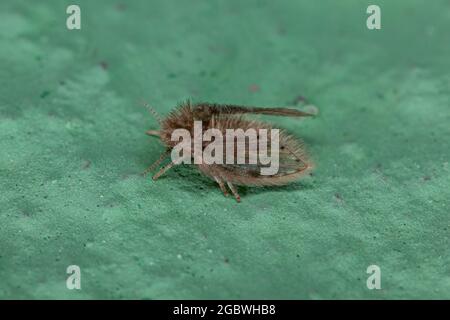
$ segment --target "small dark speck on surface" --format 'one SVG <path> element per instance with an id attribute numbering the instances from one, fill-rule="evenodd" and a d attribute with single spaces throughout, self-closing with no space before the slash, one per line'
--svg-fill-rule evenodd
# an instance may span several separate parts
<path id="1" fill-rule="evenodd" d="M 258 92 L 260 91 L 260 87 L 258 85 L 254 84 L 253 84 L 249 86 L 248 90 L 253 93 Z"/>
<path id="2" fill-rule="evenodd" d="M 342 202 L 343 200 L 342 196 L 340 195 L 342 194 L 337 193 L 336 192 L 334 196 L 335 198 L 338 202 Z"/>
<path id="3" fill-rule="evenodd" d="M 101 60 L 100 65 L 103 70 L 107 70 L 109 66 L 107 62 L 103 61 L 102 62 Z"/>
<path id="4" fill-rule="evenodd" d="M 277 34 L 281 36 L 286 35 L 287 31 L 285 27 L 281 26 L 277 28 Z"/>
<path id="5" fill-rule="evenodd" d="M 29 211 L 24 211 L 22 212 L 24 216 L 29 217 L 31 217 L 33 214 Z"/>
<path id="6" fill-rule="evenodd" d="M 119 3 L 116 5 L 116 9 L 119 11 L 125 11 L 127 7 L 124 3 Z"/>
<path id="7" fill-rule="evenodd" d="M 86 160 L 86 162 L 85 160 L 82 166 L 82 169 L 88 169 L 90 167 L 91 163 L 91 162 L 90 160 Z"/>
<path id="8" fill-rule="evenodd" d="M 298 95 L 295 99 L 293 99 L 292 103 L 295 105 L 301 103 L 307 103 L 307 99 L 303 96 L 302 95 Z"/>
<path id="9" fill-rule="evenodd" d="M 42 98 L 46 98 L 50 93 L 50 91 L 46 90 L 42 92 L 40 96 Z"/>

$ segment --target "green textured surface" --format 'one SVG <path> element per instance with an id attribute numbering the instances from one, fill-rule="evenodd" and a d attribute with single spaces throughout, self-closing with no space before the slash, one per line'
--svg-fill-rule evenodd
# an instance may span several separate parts
<path id="1" fill-rule="evenodd" d="M 287 298 L 291 299 L 356 298 L 450 298 L 449 236 L 450 178 L 450 3 L 446 1 L 376 1 L 382 8 L 382 30 L 370 32 L 365 26 L 369 1 L 134 1 L 122 4 L 109 1 L 81 1 L 82 30 L 69 32 L 65 27 L 66 1 L 6 1 L 0 3 L 0 298 Z M 288 187 L 267 189 L 241 188 L 242 204 L 223 196 L 216 185 L 189 168 L 177 168 L 155 183 L 138 175 L 164 150 L 161 144 L 143 134 L 156 123 L 137 102 L 145 98 L 163 115 L 183 99 L 262 106 L 289 106 L 301 94 L 321 110 L 316 120 L 276 119 L 277 123 L 305 140 L 317 165 L 314 176 Z M 82 274 L 82 290 L 69 291 L 65 285 L 67 265 L 80 265 Z M 382 270 L 382 290 L 366 289 L 366 267 L 377 263 Z"/>

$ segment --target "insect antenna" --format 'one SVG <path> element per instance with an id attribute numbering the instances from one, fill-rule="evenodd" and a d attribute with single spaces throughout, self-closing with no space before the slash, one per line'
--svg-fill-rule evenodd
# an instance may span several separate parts
<path id="1" fill-rule="evenodd" d="M 270 107 L 272 108 L 252 107 L 246 107 L 235 105 L 216 105 L 212 104 L 214 105 L 209 105 L 210 110 L 214 113 L 229 114 L 257 114 L 278 116 L 299 117 L 307 117 L 314 116 L 314 114 L 299 110 L 295 109 L 287 108 L 278 108 Z"/>
<path id="2" fill-rule="evenodd" d="M 152 108 L 149 104 L 142 100 L 140 103 L 140 104 L 148 110 L 158 122 L 161 127 L 163 122 L 162 118 L 159 115 L 154 108 Z M 148 130 L 145 132 L 147 135 L 160 137 L 160 131 L 156 130 Z"/>
<path id="3" fill-rule="evenodd" d="M 287 108 L 262 108 L 251 107 L 247 109 L 249 110 L 243 112 L 249 113 L 262 114 L 267 115 L 282 116 L 303 117 L 307 117 L 314 116 L 313 114 L 299 110 Z"/>
<path id="4" fill-rule="evenodd" d="M 141 103 L 153 116 L 158 122 L 161 125 L 163 121 L 162 119 L 153 107 L 152 107 L 147 103 L 144 101 L 141 102 Z"/>

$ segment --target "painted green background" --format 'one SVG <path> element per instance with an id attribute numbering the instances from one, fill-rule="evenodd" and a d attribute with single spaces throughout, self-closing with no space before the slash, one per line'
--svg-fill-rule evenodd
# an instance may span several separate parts
<path id="1" fill-rule="evenodd" d="M 66 30 L 66 8 L 70 1 L 6 1 L 0 2 L 0 298 L 125 298 L 148 299 L 177 298 L 286 298 L 290 299 L 361 298 L 365 299 L 450 298 L 449 236 L 450 220 L 450 1 L 248 1 L 80 1 L 82 30 Z M 240 188 L 242 203 L 224 197 L 214 183 L 200 176 L 193 168 L 177 168 L 155 183 L 139 174 L 158 157 L 164 147 L 143 133 L 157 123 L 137 102 L 144 98 L 161 114 L 166 114 L 183 99 L 262 106 L 292 106 L 301 95 L 321 111 L 316 119 L 270 119 L 305 140 L 317 165 L 313 176 L 287 187 L 266 189 Z M 366 7 L 375 2 L 382 10 L 382 30 L 371 31 L 366 28 Z M 80 291 L 66 289 L 67 265 L 80 265 L 82 274 Z M 379 264 L 382 274 L 382 290 L 368 290 L 366 267 Z"/>

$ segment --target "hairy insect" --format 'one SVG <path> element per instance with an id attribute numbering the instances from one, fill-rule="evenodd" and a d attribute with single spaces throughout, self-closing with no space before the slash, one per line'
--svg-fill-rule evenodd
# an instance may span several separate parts
<path id="1" fill-rule="evenodd" d="M 201 121 L 203 130 L 214 128 L 226 135 L 227 129 L 241 129 L 245 131 L 249 129 L 254 129 L 258 132 L 262 132 L 261 129 L 272 130 L 272 126 L 266 122 L 249 119 L 248 116 L 257 114 L 296 117 L 304 117 L 313 115 L 302 111 L 286 108 L 270 108 L 250 107 L 204 103 L 193 104 L 188 101 L 181 104 L 164 119 L 160 118 L 154 109 L 147 105 L 146 106 L 160 124 L 160 130 L 147 130 L 146 134 L 159 137 L 166 147 L 166 151 L 143 173 L 146 174 L 154 169 L 170 156 L 178 141 L 172 139 L 173 132 L 177 129 L 184 129 L 194 136 L 194 121 Z M 228 195 L 226 184 L 236 199 L 240 203 L 240 197 L 237 190 L 236 185 L 256 186 L 271 186 L 284 185 L 297 180 L 311 170 L 313 166 L 306 153 L 301 140 L 287 133 L 283 130 L 279 130 L 278 150 L 279 167 L 277 172 L 271 175 L 261 175 L 260 169 L 268 166 L 259 160 L 255 163 L 230 163 L 226 162 L 209 164 L 204 163 L 196 164 L 200 172 L 217 182 L 224 195 Z M 156 180 L 176 164 L 173 160 L 164 166 L 152 177 Z M 249 148 L 245 150 L 245 160 L 252 158 L 257 150 Z M 195 160 L 196 155 L 193 150 L 187 157 Z M 201 148 L 205 149 L 208 143 L 202 143 Z M 268 153 L 276 152 L 268 147 Z M 262 140 L 258 133 L 256 140 Z M 269 136 L 268 141 L 270 146 L 271 139 Z M 234 148 L 234 156 L 238 150 Z"/>

